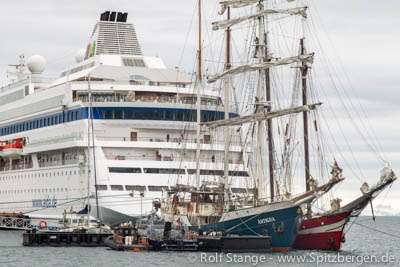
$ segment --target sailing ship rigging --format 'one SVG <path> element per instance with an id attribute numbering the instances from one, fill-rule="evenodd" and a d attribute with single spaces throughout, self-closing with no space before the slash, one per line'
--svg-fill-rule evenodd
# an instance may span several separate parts
<path id="1" fill-rule="evenodd" d="M 199 166 L 200 149 L 198 149 L 197 160 L 196 187 L 178 185 L 167 192 L 167 199 L 162 209 L 164 219 L 189 226 L 191 230 L 212 231 L 220 231 L 232 234 L 244 234 L 257 235 L 268 234 L 272 236 L 272 245 L 275 250 L 289 250 L 294 246 L 298 248 L 321 248 L 338 249 L 343 240 L 343 231 L 350 216 L 358 216 L 368 203 L 397 178 L 388 167 L 383 170 L 380 182 L 375 186 L 363 191 L 363 196 L 342 208 L 338 205 L 333 205 L 331 212 L 325 214 L 321 224 L 339 225 L 339 230 L 332 236 L 329 232 L 321 234 L 317 231 L 326 231 L 326 226 L 321 229 L 315 226 L 315 221 L 321 223 L 321 219 L 312 209 L 312 204 L 323 196 L 339 183 L 343 181 L 342 170 L 335 161 L 332 168 L 328 182 L 321 186 L 311 173 L 310 154 L 309 113 L 323 104 L 318 101 L 309 102 L 308 82 L 309 70 L 314 58 L 314 53 L 307 53 L 304 32 L 299 41 L 299 55 L 282 58 L 271 58 L 266 28 L 265 17 L 279 14 L 300 16 L 304 22 L 307 17 L 307 7 L 299 7 L 282 9 L 274 8 L 265 8 L 266 1 L 258 0 L 228 0 L 220 3 L 222 8 L 220 15 L 227 13 L 227 19 L 212 23 L 213 30 L 226 30 L 226 62 L 222 73 L 208 76 L 207 83 L 213 83 L 223 79 L 225 117 L 220 120 L 203 122 L 197 116 L 197 143 L 199 148 L 200 124 L 214 130 L 223 126 L 224 134 L 224 168 L 223 183 L 206 181 L 201 182 Z M 273 119 L 289 117 L 289 122 L 298 112 L 303 114 L 303 152 L 306 192 L 296 195 L 288 185 L 283 192 L 279 183 L 275 163 L 278 159 L 274 158 L 276 154 L 273 131 Z M 230 127 L 236 125 L 247 125 L 255 139 L 255 155 L 249 157 L 255 170 L 251 172 L 255 187 L 250 192 L 247 198 L 234 200 L 230 197 L 228 153 Z M 288 65 L 294 66 L 300 78 L 301 105 L 294 105 L 295 100 L 290 107 L 273 109 L 272 100 L 270 69 Z M 252 19 L 255 23 L 254 29 L 259 35 L 255 38 L 254 61 L 240 66 L 232 66 L 230 46 L 231 27 Z M 257 84 L 253 89 L 255 93 L 254 109 L 251 114 L 235 117 L 229 116 L 230 96 L 232 89 L 232 76 L 257 72 Z M 199 112 L 199 98 L 201 82 L 201 0 L 199 0 L 199 36 L 197 92 L 197 107 Z M 289 145 L 290 141 L 288 133 L 290 126 L 287 122 L 285 129 L 285 143 L 282 155 L 281 168 L 290 168 L 290 162 L 286 162 L 290 157 Z M 231 8 L 240 8 L 257 5 L 257 11 L 253 14 L 231 19 Z M 267 196 L 265 173 L 265 161 L 268 166 L 270 194 Z M 289 170 L 286 174 L 288 180 L 293 179 Z M 297 229 L 301 225 L 302 229 L 296 240 Z M 314 119 L 314 128 L 318 133 L 318 124 Z M 266 150 L 264 142 L 269 143 Z M 268 160 L 264 160 L 266 153 Z"/>
<path id="2" fill-rule="evenodd" d="M 265 102 L 264 89 L 265 69 L 275 66 L 287 65 L 304 61 L 312 62 L 313 54 L 306 54 L 285 59 L 265 61 L 264 45 L 257 45 L 258 62 L 237 67 L 231 67 L 230 50 L 230 6 L 228 5 L 226 34 L 227 34 L 225 69 L 223 73 L 208 77 L 207 82 L 212 83 L 220 79 L 224 79 L 224 101 L 225 115 L 224 119 L 207 123 L 203 123 L 197 118 L 199 133 L 200 123 L 211 129 L 224 126 L 224 146 L 225 150 L 223 183 L 207 181 L 201 182 L 199 168 L 197 164 L 196 179 L 196 186 L 183 188 L 180 184 L 168 191 L 166 204 L 162 208 L 164 219 L 186 224 L 193 230 L 209 231 L 213 229 L 230 233 L 244 233 L 253 235 L 268 234 L 272 236 L 272 242 L 275 250 L 290 250 L 293 243 L 301 212 L 300 206 L 312 201 L 323 191 L 328 190 L 335 184 L 341 181 L 340 179 L 333 179 L 327 184 L 318 188 L 313 192 L 300 195 L 292 199 L 274 201 L 273 184 L 271 186 L 271 198 L 269 202 L 266 196 L 264 185 L 263 155 L 264 151 L 263 144 L 265 137 L 265 120 L 296 113 L 309 111 L 322 104 L 319 103 L 271 111 L 269 107 L 269 103 Z M 251 198 L 231 200 L 230 196 L 229 179 L 229 159 L 228 155 L 229 143 L 229 133 L 231 125 L 240 125 L 246 123 L 256 124 L 257 130 L 257 171 L 254 175 L 256 181 Z M 249 115 L 232 118 L 229 115 L 231 83 L 231 75 L 257 70 L 258 76 L 257 95 L 255 105 L 255 112 Z M 263 1 L 258 1 L 258 15 L 248 17 L 250 18 L 258 17 L 259 38 L 259 44 L 264 44 L 264 25 L 263 16 L 269 12 L 264 12 Z M 196 90 L 200 94 L 201 74 L 201 42 L 199 42 L 198 59 L 198 74 Z M 301 12 L 284 10 L 283 13 L 298 14 L 303 14 L 303 8 Z M 199 26 L 199 38 L 201 38 L 201 27 Z M 189 200 L 185 200 L 185 195 L 190 195 Z M 201 1 L 199 1 L 199 11 L 201 10 Z M 199 25 L 201 20 L 201 14 L 199 13 Z M 197 145 L 201 141 L 197 137 Z M 178 195 L 184 194 L 183 198 Z M 196 106 L 199 108 L 199 101 Z M 275 9 L 273 13 L 278 13 Z"/>

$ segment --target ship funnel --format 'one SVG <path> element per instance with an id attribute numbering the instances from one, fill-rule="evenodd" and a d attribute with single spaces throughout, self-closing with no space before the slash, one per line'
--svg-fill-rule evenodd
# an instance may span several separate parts
<path id="1" fill-rule="evenodd" d="M 100 21 L 121 22 L 126 23 L 127 21 L 128 13 L 119 12 L 115 12 L 105 11 L 107 12 L 103 12 L 100 16 Z"/>
<path id="2" fill-rule="evenodd" d="M 88 45 L 85 51 L 84 61 L 96 55 L 106 54 L 111 55 L 134 55 L 141 56 L 142 54 L 141 50 L 133 24 L 126 23 L 128 15 L 128 13 L 111 11 L 107 11 L 100 14 L 100 19 L 95 26 Z"/>

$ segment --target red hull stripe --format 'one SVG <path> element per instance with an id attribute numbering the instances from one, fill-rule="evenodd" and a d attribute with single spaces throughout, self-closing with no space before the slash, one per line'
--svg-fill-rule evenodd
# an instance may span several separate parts
<path id="1" fill-rule="evenodd" d="M 303 219 L 301 225 L 301 230 L 308 229 L 316 227 L 320 227 L 322 225 L 327 225 L 331 224 L 336 223 L 346 218 L 350 215 L 350 212 L 343 212 L 345 213 L 341 213 L 334 215 L 325 216 L 309 219 Z"/>

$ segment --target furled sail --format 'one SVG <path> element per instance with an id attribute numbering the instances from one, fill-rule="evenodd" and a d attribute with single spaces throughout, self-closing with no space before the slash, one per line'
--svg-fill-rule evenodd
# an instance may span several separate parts
<path id="1" fill-rule="evenodd" d="M 313 63 L 313 62 L 314 53 L 306 54 L 288 58 L 284 59 L 280 59 L 275 61 L 271 61 L 246 65 L 241 66 L 229 69 L 222 73 L 207 77 L 207 82 L 210 83 L 216 82 L 219 79 L 223 78 L 224 76 L 237 74 L 249 71 L 253 71 L 262 69 L 266 69 L 275 66 L 285 65 L 298 62 L 302 62 Z"/>
<path id="2" fill-rule="evenodd" d="M 221 10 L 219 13 L 220 15 L 224 14 L 224 13 L 228 7 L 234 8 L 238 8 L 247 6 L 259 2 L 259 0 L 227 0 L 222 2 L 221 3 Z M 294 0 L 287 0 L 287 2 L 292 2 L 296 0 Z"/>
<path id="3" fill-rule="evenodd" d="M 220 21 L 218 22 L 213 22 L 212 25 L 213 30 L 224 29 L 232 26 L 247 20 L 259 17 L 270 14 L 283 14 L 296 15 L 300 15 L 305 18 L 307 17 L 306 11 L 308 7 L 297 7 L 299 8 L 281 9 L 267 9 L 262 11 L 258 13 L 245 16 L 233 19 Z"/>
<path id="4" fill-rule="evenodd" d="M 322 101 L 317 103 L 307 105 L 273 111 L 267 112 L 261 112 L 249 115 L 233 118 L 204 123 L 206 125 L 211 128 L 221 127 L 222 126 L 239 125 L 255 121 L 266 120 L 297 113 L 308 111 L 315 109 L 317 106 L 322 105 Z"/>
<path id="5" fill-rule="evenodd" d="M 224 14 L 224 13 L 228 7 L 235 8 L 245 7 L 246 6 L 259 2 L 259 0 L 228 0 L 221 3 L 221 10 L 219 13 L 220 15 Z"/>

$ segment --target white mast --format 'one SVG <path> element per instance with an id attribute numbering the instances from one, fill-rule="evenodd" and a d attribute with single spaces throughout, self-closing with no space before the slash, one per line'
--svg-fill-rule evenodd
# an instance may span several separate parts
<path id="1" fill-rule="evenodd" d="M 201 50 L 201 0 L 199 0 L 198 3 L 198 24 L 199 22 L 198 29 L 198 72 L 196 86 L 196 93 L 197 97 L 196 104 L 197 114 L 196 137 L 196 187 L 198 191 L 200 188 L 200 151 L 201 153 L 200 148 L 201 114 L 201 101 L 200 92 L 202 80 L 202 74 L 201 57 L 202 59 Z"/>
<path id="2" fill-rule="evenodd" d="M 225 151 L 224 156 L 224 203 L 228 204 L 230 199 L 229 188 L 229 127 L 228 125 L 224 127 L 224 147 Z M 224 105 L 224 111 L 225 119 L 229 119 L 230 95 L 230 77 L 229 75 L 223 80 L 225 81 Z M 230 29 L 229 26 L 226 30 L 226 64 L 225 68 L 226 70 L 230 69 Z M 230 20 L 230 7 L 228 7 L 227 14 L 227 19 Z M 223 207 L 229 209 L 229 204 Z"/>
<path id="3" fill-rule="evenodd" d="M 92 144 L 93 160 L 94 180 L 95 191 L 96 203 L 96 210 L 98 224 L 100 221 L 99 207 L 98 200 L 98 192 L 96 164 L 95 149 L 93 119 L 93 107 L 92 103 L 91 82 L 91 77 L 89 73 L 88 78 L 88 89 L 89 105 L 88 110 L 89 110 L 88 114 L 89 132 L 91 135 Z M 88 159 L 90 156 L 90 140 L 89 138 L 88 143 L 89 147 L 88 148 Z M 90 167 L 88 164 L 88 169 L 89 181 L 90 179 Z M 88 198 L 88 202 L 89 204 L 89 200 Z"/>
<path id="4" fill-rule="evenodd" d="M 258 200 L 262 202 L 265 200 L 265 194 L 263 184 L 263 161 L 264 141 L 265 137 L 264 136 L 264 121 L 258 121 L 257 124 L 257 190 Z M 256 107 L 257 113 L 262 111 L 263 107 L 262 104 L 263 98 L 263 94 L 264 70 L 260 68 L 259 72 L 258 81 L 257 98 Z M 259 17 L 259 30 L 258 51 L 259 63 L 263 63 L 264 59 L 264 51 L 263 47 L 264 43 L 264 24 L 263 17 Z M 263 11 L 263 2 L 264 1 L 260 0 L 258 6 L 259 12 Z"/>
<path id="5" fill-rule="evenodd" d="M 88 141 L 88 150 L 87 158 L 88 172 L 88 176 L 87 191 L 88 189 L 87 196 L 87 208 L 88 206 L 87 221 L 88 225 L 89 225 L 90 219 L 90 209 L 91 211 L 90 204 L 90 182 L 91 174 L 90 157 L 91 145 L 90 147 L 91 133 L 91 125 L 90 121 L 91 115 L 91 111 L 92 111 L 90 107 L 91 95 L 90 75 L 89 73 L 88 78 L 88 96 L 89 100 L 88 117 L 88 137 L 87 135 Z"/>

